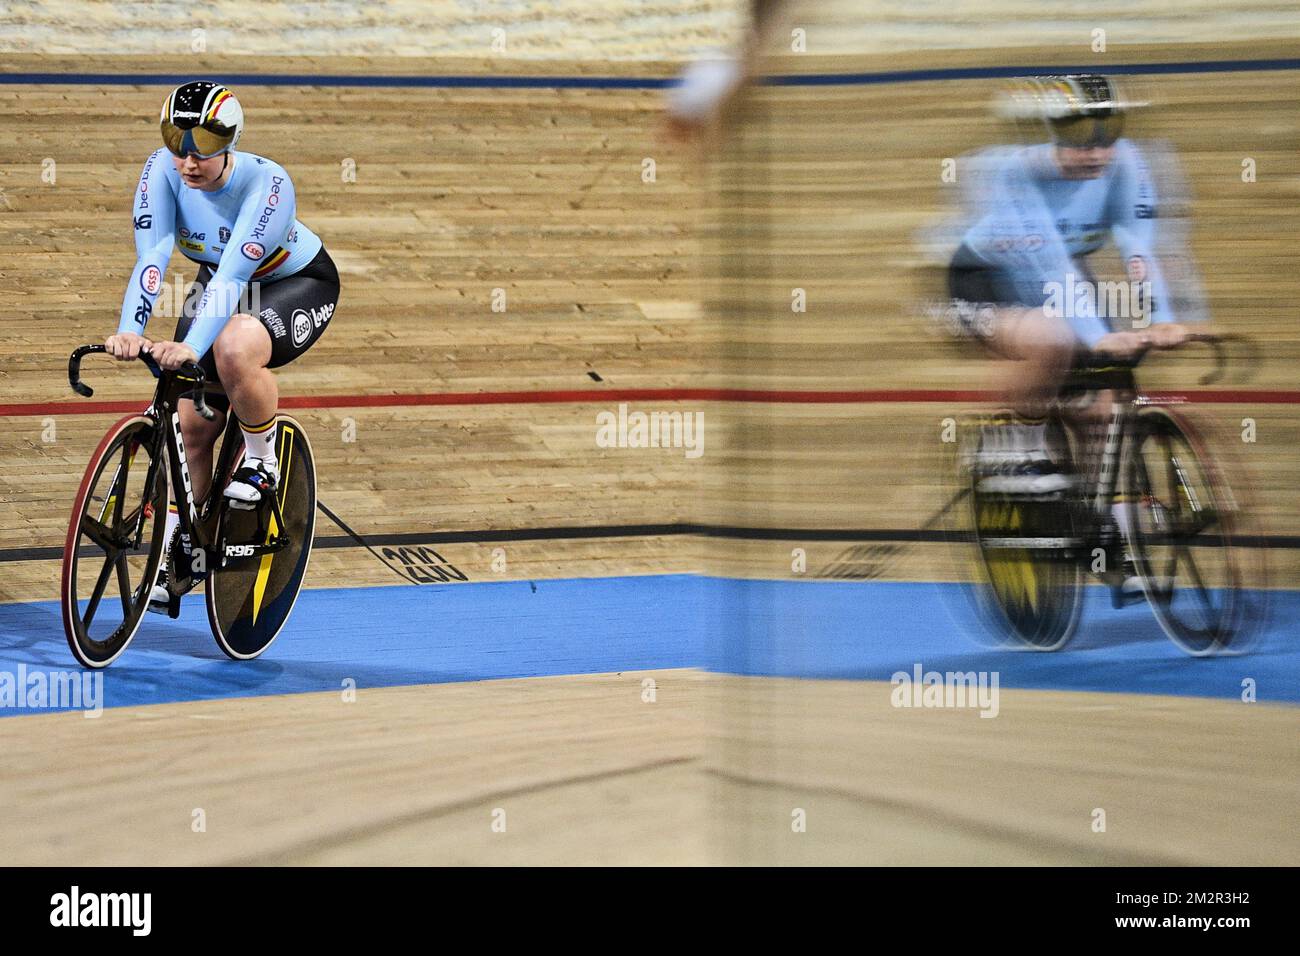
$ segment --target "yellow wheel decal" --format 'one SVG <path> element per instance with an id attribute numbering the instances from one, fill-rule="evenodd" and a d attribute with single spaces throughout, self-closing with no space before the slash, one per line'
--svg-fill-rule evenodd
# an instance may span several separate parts
<path id="1" fill-rule="evenodd" d="M 276 492 L 282 511 L 284 506 L 284 496 L 292 463 L 292 444 L 290 439 L 293 433 L 293 428 L 286 424 L 281 428 L 279 456 L 282 463 L 279 487 Z M 254 585 L 252 623 L 256 623 L 257 617 L 263 602 L 273 560 L 275 553 L 269 553 L 262 556 Z M 269 525 L 265 545 L 280 531 L 273 513 L 269 519 Z"/>
<path id="2" fill-rule="evenodd" d="M 987 558 L 987 568 L 991 585 L 1003 603 L 1019 609 L 1027 605 L 1036 614 L 1038 593 L 1037 568 L 1026 550 L 999 550 L 996 555 Z M 1021 530 L 1022 522 L 1021 509 L 1018 505 L 981 503 L 978 507 L 977 520 L 981 537 L 991 531 L 1010 532 Z"/>

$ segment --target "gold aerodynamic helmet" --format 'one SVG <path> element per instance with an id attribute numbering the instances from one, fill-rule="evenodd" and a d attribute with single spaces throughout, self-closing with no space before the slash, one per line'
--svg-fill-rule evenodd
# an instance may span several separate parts
<path id="1" fill-rule="evenodd" d="M 1147 105 L 1127 98 L 1114 79 L 1098 74 L 1072 74 L 1068 75 L 1023 78 L 1015 81 L 997 100 L 998 112 L 1019 122 L 1042 123 L 1054 144 L 1072 147 L 1109 146 L 1122 136 L 1127 110 Z"/>
<path id="2" fill-rule="evenodd" d="M 240 138 L 244 120 L 242 108 L 230 89 L 210 81 L 193 81 L 178 87 L 169 94 L 163 104 L 160 121 L 163 141 L 172 154 L 183 157 L 192 153 L 205 160 L 232 150 Z"/>

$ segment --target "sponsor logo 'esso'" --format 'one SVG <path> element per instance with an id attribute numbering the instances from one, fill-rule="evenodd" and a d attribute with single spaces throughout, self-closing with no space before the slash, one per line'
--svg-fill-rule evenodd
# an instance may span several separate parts
<path id="1" fill-rule="evenodd" d="M 264 246 L 255 242 L 247 242 L 242 247 L 242 252 L 245 257 L 255 261 L 262 259 L 265 254 Z"/>
<path id="2" fill-rule="evenodd" d="M 140 278 L 141 287 L 146 293 L 153 294 L 158 292 L 161 286 L 161 272 L 157 266 L 151 265 L 145 269 Z"/>
<path id="3" fill-rule="evenodd" d="M 300 346 L 308 340 L 313 327 L 321 328 L 331 317 L 335 307 L 335 303 L 327 303 L 320 309 L 313 308 L 309 310 L 296 309 L 291 318 L 292 332 L 292 338 L 295 346 Z"/>
<path id="4" fill-rule="evenodd" d="M 311 317 L 306 310 L 298 309 L 292 314 L 291 321 L 292 340 L 295 347 L 300 347 L 307 341 L 310 336 L 313 325 Z"/>

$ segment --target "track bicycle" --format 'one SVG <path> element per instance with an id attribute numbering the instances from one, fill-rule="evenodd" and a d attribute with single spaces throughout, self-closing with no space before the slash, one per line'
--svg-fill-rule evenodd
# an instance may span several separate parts
<path id="1" fill-rule="evenodd" d="M 64 627 L 71 652 L 84 667 L 103 668 L 118 659 L 140 627 L 164 558 L 166 519 L 170 502 L 176 505 L 179 519 L 169 555 L 168 616 L 179 617 L 181 596 L 204 582 L 209 623 L 220 649 L 233 659 L 247 660 L 260 656 L 279 635 L 298 597 L 311 554 L 316 510 L 316 473 L 310 442 L 302 424 L 286 414 L 277 416 L 277 451 L 282 475 L 276 491 L 250 510 L 234 506 L 221 492 L 244 458 L 243 439 L 234 413 L 228 415 L 207 500 L 196 504 L 180 429 L 179 401 L 188 396 L 203 419 L 212 420 L 216 414 L 204 401 L 205 392 L 218 390 L 196 363 L 188 362 L 175 371 L 163 371 L 147 352 L 138 357 L 159 381 L 152 402 L 142 413 L 123 417 L 108 430 L 89 462 L 76 496 L 64 549 L 61 598 Z M 80 368 L 84 356 L 107 352 L 102 344 L 77 348 L 69 359 L 68 382 L 76 393 L 89 398 L 94 391 L 81 381 Z"/>
<path id="2" fill-rule="evenodd" d="M 964 547 L 975 546 L 978 602 L 999 630 L 1020 646 L 1047 651 L 1063 647 L 1078 627 L 1086 580 L 1091 575 L 1108 587 L 1114 608 L 1146 600 L 1166 636 L 1189 655 L 1204 656 L 1242 648 L 1262 618 L 1263 569 L 1248 549 L 1242 527 L 1244 515 L 1200 432 L 1177 400 L 1149 398 L 1140 391 L 1134 374 L 1146 352 L 1124 362 L 1102 354 L 1080 353 L 1047 419 L 1046 434 L 1054 461 L 1074 479 L 1071 489 L 1041 496 L 982 491 L 975 462 L 990 421 L 978 415 L 961 421 L 958 443 L 958 479 L 965 527 L 955 528 Z M 1190 340 L 1210 347 L 1216 364 L 1203 383 L 1218 378 L 1226 366 L 1224 336 L 1199 335 Z M 1115 398 L 1106 420 L 1086 425 L 1080 412 L 1107 389 Z M 1113 503 L 1127 503 L 1127 521 L 1116 521 Z"/>

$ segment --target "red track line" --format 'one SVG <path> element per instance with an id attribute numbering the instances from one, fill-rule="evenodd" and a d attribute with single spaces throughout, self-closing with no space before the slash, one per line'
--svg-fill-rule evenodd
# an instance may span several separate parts
<path id="1" fill-rule="evenodd" d="M 634 401 L 708 401 L 750 403 L 811 404 L 981 403 L 998 401 L 995 392 L 980 390 L 913 389 L 845 391 L 814 391 L 707 388 L 626 388 L 540 391 L 294 396 L 281 398 L 282 408 L 325 408 L 569 403 L 605 404 Z M 27 417 L 60 414 L 130 413 L 144 409 L 148 399 L 136 401 L 68 401 L 26 404 L 0 404 L 0 417 Z M 1151 397 L 1164 399 L 1182 397 L 1201 404 L 1300 404 L 1300 390 L 1190 390 L 1176 393 L 1151 393 Z"/>

